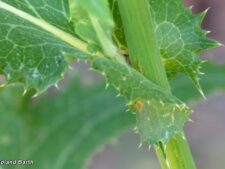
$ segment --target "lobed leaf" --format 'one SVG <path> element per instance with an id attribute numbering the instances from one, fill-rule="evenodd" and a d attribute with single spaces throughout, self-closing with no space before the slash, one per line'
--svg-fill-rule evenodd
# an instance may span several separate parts
<path id="1" fill-rule="evenodd" d="M 128 101 L 128 105 L 132 110 L 136 111 L 137 117 L 137 129 L 141 136 L 141 141 L 146 141 L 150 144 L 156 144 L 160 142 L 166 142 L 173 136 L 182 130 L 184 124 L 188 119 L 189 114 L 190 110 L 187 106 L 175 97 L 170 94 L 166 92 L 161 88 L 147 79 L 141 74 L 134 69 L 125 65 L 119 63 L 115 61 L 111 61 L 105 58 L 96 58 L 93 63 L 93 67 L 98 70 L 102 72 L 107 77 L 108 83 L 115 87 L 118 91 L 120 95 L 125 96 Z"/>
<path id="2" fill-rule="evenodd" d="M 187 9 L 184 6 L 182 0 L 149 0 L 149 5 L 151 9 L 151 13 L 154 23 L 155 33 L 158 43 L 162 57 L 162 60 L 166 69 L 168 78 L 170 79 L 174 77 L 177 73 L 185 73 L 191 78 L 198 90 L 202 93 L 202 91 L 199 82 L 199 78 L 200 70 L 202 62 L 199 57 L 199 55 L 203 50 L 214 47 L 218 47 L 219 43 L 206 37 L 208 31 L 205 31 L 200 28 L 202 20 L 203 20 L 206 14 L 207 10 L 197 15 L 192 14 L 191 7 Z M 116 26 L 114 33 L 115 37 L 118 42 L 119 46 L 126 46 L 124 33 L 119 11 L 117 0 L 110 0 Z"/>
<path id="3" fill-rule="evenodd" d="M 80 40 L 75 38 L 74 35 L 73 25 L 70 21 L 69 5 L 67 0 L 28 0 L 22 0 L 18 1 L 12 0 L 1 0 L 0 5 L 0 73 L 5 75 L 6 79 L 6 84 L 21 82 L 25 84 L 25 89 L 34 88 L 39 92 L 41 92 L 46 89 L 51 85 L 57 82 L 63 75 L 67 69 L 68 64 L 65 58 L 64 59 L 65 54 L 71 54 L 81 58 L 86 58 L 88 57 L 82 53 L 86 50 L 86 45 Z"/>

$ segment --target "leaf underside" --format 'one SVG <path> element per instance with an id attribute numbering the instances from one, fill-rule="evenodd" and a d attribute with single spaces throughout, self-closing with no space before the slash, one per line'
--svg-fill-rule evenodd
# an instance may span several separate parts
<path id="1" fill-rule="evenodd" d="M 156 144 L 161 141 L 165 143 L 173 136 L 182 130 L 184 124 L 188 119 L 189 114 L 190 110 L 187 106 L 175 97 L 170 94 L 163 91 L 164 90 L 147 79 L 141 74 L 134 69 L 124 65 L 117 62 L 109 61 L 111 60 L 103 58 L 99 58 L 94 60 L 93 67 L 101 72 L 106 76 L 107 82 L 109 84 L 116 88 L 121 96 L 125 96 L 128 102 L 128 108 L 136 112 L 137 116 L 137 129 L 141 136 L 142 142 L 146 141 L 150 144 Z"/>

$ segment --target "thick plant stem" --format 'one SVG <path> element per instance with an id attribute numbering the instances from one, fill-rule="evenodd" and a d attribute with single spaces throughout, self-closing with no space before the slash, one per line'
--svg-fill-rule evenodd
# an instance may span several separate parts
<path id="1" fill-rule="evenodd" d="M 126 39 L 128 44 L 129 56 L 132 66 L 145 75 L 149 79 L 162 87 L 166 92 L 171 92 L 169 84 L 164 67 L 162 63 L 159 48 L 155 37 L 153 21 L 152 21 L 150 4 L 149 4 L 148 0 L 118 0 L 121 15 L 125 32 Z M 167 143 L 164 147 L 165 149 L 155 146 L 155 150 L 159 159 L 162 169 L 196 169 L 187 141 L 183 133 L 179 133 Z"/>

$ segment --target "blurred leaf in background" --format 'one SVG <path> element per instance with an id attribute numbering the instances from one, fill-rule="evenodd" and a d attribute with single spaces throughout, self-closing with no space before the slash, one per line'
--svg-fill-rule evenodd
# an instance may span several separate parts
<path id="1" fill-rule="evenodd" d="M 65 168 L 67 169 L 82 168 L 90 155 L 95 149 L 103 144 L 110 138 L 134 124 L 136 118 L 126 112 L 123 106 L 124 100 L 115 97 L 115 93 L 111 89 L 106 91 L 102 85 L 93 87 L 82 87 L 75 79 L 70 79 L 72 83 L 64 90 L 56 94 L 50 93 L 44 95 L 38 98 L 33 100 L 27 95 L 22 97 L 22 87 L 9 87 L 0 91 L 0 112 L 1 116 L 0 121 L 0 159 L 5 160 L 15 159 L 34 160 L 34 166 L 23 166 L 22 168 L 48 169 L 52 168 L 57 169 Z M 10 168 L 19 168 L 17 165 Z M 3 169 L 8 167 L 1 166 Z"/>

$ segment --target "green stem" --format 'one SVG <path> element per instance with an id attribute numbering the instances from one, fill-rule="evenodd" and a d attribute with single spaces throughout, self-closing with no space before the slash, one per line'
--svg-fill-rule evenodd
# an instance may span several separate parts
<path id="1" fill-rule="evenodd" d="M 153 21 L 152 20 L 150 8 L 148 0 L 118 0 L 120 11 L 122 18 L 124 28 L 129 52 L 129 56 L 132 66 L 145 75 L 149 79 L 164 88 L 166 92 L 171 92 L 170 87 L 163 64 L 162 65 L 161 57 L 158 45 L 155 37 Z M 183 133 L 179 133 L 173 138 L 165 145 L 165 149 L 154 146 L 156 152 L 160 162 L 162 169 L 196 169 L 187 141 Z"/>

